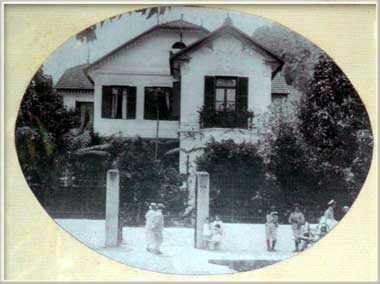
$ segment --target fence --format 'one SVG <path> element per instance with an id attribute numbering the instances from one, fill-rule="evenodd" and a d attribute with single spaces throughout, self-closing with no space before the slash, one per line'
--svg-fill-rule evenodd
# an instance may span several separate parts
<path id="1" fill-rule="evenodd" d="M 105 219 L 106 178 L 105 175 L 96 175 L 98 176 L 82 177 L 75 178 L 73 182 L 69 185 L 60 184 L 55 186 L 49 187 L 43 194 L 43 199 L 42 204 L 48 213 L 54 218 L 77 218 L 100 219 Z"/>
<path id="2" fill-rule="evenodd" d="M 235 223 L 263 223 L 265 216 L 260 214 L 261 208 L 253 201 L 258 189 L 254 177 L 250 176 L 244 177 L 237 177 L 233 175 L 217 175 L 215 174 L 210 176 L 210 215 L 212 216 L 219 215 L 224 222 Z"/>
<path id="3" fill-rule="evenodd" d="M 230 175 L 223 176 L 214 174 L 210 176 L 210 216 L 219 215 L 224 222 L 233 223 L 264 223 L 267 212 L 273 204 L 279 213 L 279 219 L 280 223 L 287 224 L 289 215 L 295 202 L 299 203 L 301 210 L 309 222 L 317 222 L 327 208 L 327 204 L 329 200 L 334 199 L 338 202 L 338 206 L 335 210 L 335 216 L 339 221 L 344 215 L 342 207 L 346 205 L 350 207 L 355 199 L 357 194 L 353 195 L 348 191 L 338 187 L 329 186 L 323 192 L 310 188 L 308 192 L 301 195 L 297 194 L 296 183 L 294 185 L 295 193 L 284 195 L 280 190 L 274 191 L 271 184 L 259 185 L 257 180 L 252 176 L 245 177 Z M 256 194 L 260 192 L 259 196 Z"/>

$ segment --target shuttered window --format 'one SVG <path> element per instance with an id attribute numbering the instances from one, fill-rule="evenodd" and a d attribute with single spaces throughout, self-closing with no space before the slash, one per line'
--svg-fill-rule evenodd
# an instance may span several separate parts
<path id="1" fill-rule="evenodd" d="M 205 108 L 214 110 L 215 98 L 215 77 L 213 76 L 207 76 L 205 77 L 204 92 L 204 106 Z"/>
<path id="2" fill-rule="evenodd" d="M 248 77 L 229 77 L 209 76 L 205 76 L 204 93 L 204 108 L 211 110 L 228 112 L 248 110 Z"/>
<path id="3" fill-rule="evenodd" d="M 173 82 L 173 111 L 172 115 L 173 119 L 178 120 L 180 120 L 181 102 L 181 85 L 180 81 L 175 81 L 177 82 Z"/>
<path id="4" fill-rule="evenodd" d="M 237 102 L 237 110 L 240 111 L 244 111 L 248 110 L 248 78 L 246 77 L 239 77 L 238 80 Z"/>
<path id="5" fill-rule="evenodd" d="M 121 119 L 136 119 L 136 87 L 126 86 L 103 86 L 102 93 L 102 118 Z"/>

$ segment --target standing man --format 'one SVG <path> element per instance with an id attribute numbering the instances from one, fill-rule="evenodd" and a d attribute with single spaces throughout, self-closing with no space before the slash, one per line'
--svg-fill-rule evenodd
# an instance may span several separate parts
<path id="1" fill-rule="evenodd" d="M 154 241 L 153 222 L 154 216 L 156 213 L 157 208 L 157 204 L 155 203 L 151 203 L 147 212 L 145 216 L 146 226 L 145 224 L 146 242 L 146 250 L 149 252 L 153 252 L 154 246 Z"/>
<path id="2" fill-rule="evenodd" d="M 154 246 L 153 253 L 158 254 L 156 255 L 161 255 L 162 253 L 160 250 L 163 240 L 164 220 L 163 213 L 162 215 L 162 210 L 165 206 L 162 204 L 157 204 L 157 209 L 154 215 L 153 216 L 153 226 Z"/>
<path id="3" fill-rule="evenodd" d="M 275 247 L 277 238 L 278 216 L 278 212 L 275 211 L 275 207 L 271 205 L 271 209 L 266 216 L 266 233 L 267 251 L 275 251 Z"/>
<path id="4" fill-rule="evenodd" d="M 295 204 L 294 206 L 294 210 L 289 216 L 289 223 L 291 224 L 295 242 L 295 250 L 292 252 L 297 252 L 299 251 L 300 237 L 302 233 L 302 227 L 305 222 L 305 218 L 303 214 L 300 210 L 299 204 Z"/>

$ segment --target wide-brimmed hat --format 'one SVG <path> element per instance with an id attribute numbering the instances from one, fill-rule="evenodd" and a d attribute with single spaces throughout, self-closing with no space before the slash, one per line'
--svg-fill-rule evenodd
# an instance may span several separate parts
<path id="1" fill-rule="evenodd" d="M 151 204 L 150 202 L 149 208 L 151 209 L 157 207 L 157 203 L 153 202 Z"/>
<path id="2" fill-rule="evenodd" d="M 336 204 L 336 201 L 332 199 L 332 201 L 331 199 L 328 203 L 328 205 Z"/>
<path id="3" fill-rule="evenodd" d="M 278 215 L 278 213 L 279 212 L 275 211 L 271 214 L 276 215 Z"/>
<path id="4" fill-rule="evenodd" d="M 158 206 L 156 207 L 160 208 L 164 208 L 166 207 L 162 204 L 160 203 L 156 205 Z"/>

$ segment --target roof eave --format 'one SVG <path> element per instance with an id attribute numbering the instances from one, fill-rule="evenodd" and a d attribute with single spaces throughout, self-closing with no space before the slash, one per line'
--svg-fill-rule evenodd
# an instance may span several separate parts
<path id="1" fill-rule="evenodd" d="M 177 58 L 179 58 L 184 54 L 191 51 L 191 50 L 196 49 L 201 45 L 221 33 L 225 32 L 229 33 L 236 34 L 246 41 L 250 43 L 258 49 L 260 53 L 265 53 L 265 55 L 274 59 L 279 63 L 279 67 L 273 72 L 272 73 L 272 78 L 280 71 L 284 63 L 282 60 L 259 44 L 254 41 L 254 40 L 238 29 L 232 26 L 227 25 L 229 26 L 222 26 L 216 30 L 211 33 L 207 34 L 204 38 L 200 39 L 181 51 L 175 54 L 171 57 L 171 60 L 177 60 Z"/>
<path id="2" fill-rule="evenodd" d="M 85 74 L 88 75 L 88 71 L 97 65 L 101 62 L 106 58 L 113 54 L 117 53 L 117 52 L 135 42 L 147 35 L 157 30 L 164 29 L 166 28 L 162 26 L 168 23 L 163 23 L 165 24 L 161 24 L 154 26 L 147 30 L 139 34 L 133 38 L 116 48 L 98 59 L 89 65 L 89 66 L 84 69 Z M 210 33 L 208 30 L 203 27 L 199 27 L 199 30 L 201 32 L 205 33 L 206 35 Z M 198 28 L 195 28 L 195 27 L 191 29 L 197 32 Z M 186 30 L 186 27 L 182 29 Z M 89 77 L 92 82 L 93 82 L 91 78 Z"/>

